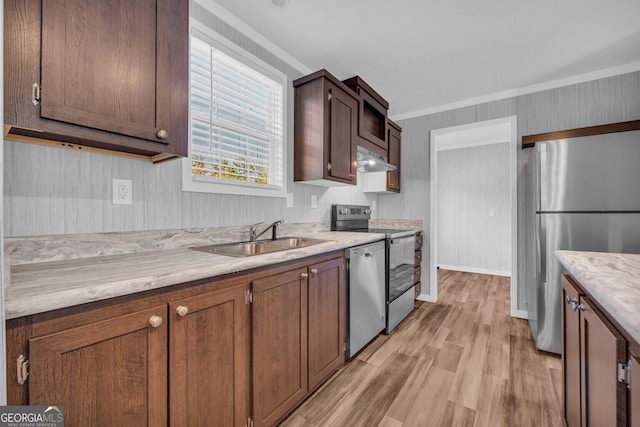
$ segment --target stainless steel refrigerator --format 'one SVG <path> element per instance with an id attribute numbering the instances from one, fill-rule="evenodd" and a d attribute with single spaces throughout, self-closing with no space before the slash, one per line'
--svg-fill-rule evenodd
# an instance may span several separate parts
<path id="1" fill-rule="evenodd" d="M 640 130 L 573 138 L 537 143 L 529 155 L 525 170 L 526 176 L 527 211 L 526 222 L 528 241 L 527 245 L 526 300 L 530 326 L 538 349 L 556 353 L 561 352 L 561 303 L 560 280 L 562 268 L 554 255 L 555 250 L 573 250 L 603 252 L 640 253 Z"/>

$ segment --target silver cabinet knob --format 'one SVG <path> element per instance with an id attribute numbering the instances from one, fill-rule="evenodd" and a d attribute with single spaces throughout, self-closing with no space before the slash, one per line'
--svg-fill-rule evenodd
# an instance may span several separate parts
<path id="1" fill-rule="evenodd" d="M 572 302 L 571 305 L 572 312 L 573 311 L 581 310 L 582 311 L 586 309 L 586 308 L 583 304 L 579 304 L 578 306 L 577 302 Z"/>
<path id="2" fill-rule="evenodd" d="M 188 307 L 184 306 L 178 306 L 176 309 L 176 314 L 181 317 L 182 317 L 186 316 L 189 310 L 188 311 Z"/>
<path id="3" fill-rule="evenodd" d="M 309 274 L 307 273 L 301 273 L 300 275 L 300 279 L 301 278 L 305 279 L 308 278 Z"/>
<path id="4" fill-rule="evenodd" d="M 156 328 L 160 326 L 161 325 L 163 321 L 162 317 L 154 315 L 155 316 L 151 316 L 149 320 L 149 323 L 151 327 Z"/>
<path id="5" fill-rule="evenodd" d="M 158 131 L 157 136 L 158 138 L 162 139 L 166 139 L 168 136 L 168 132 L 166 130 L 162 129 L 163 130 Z"/>

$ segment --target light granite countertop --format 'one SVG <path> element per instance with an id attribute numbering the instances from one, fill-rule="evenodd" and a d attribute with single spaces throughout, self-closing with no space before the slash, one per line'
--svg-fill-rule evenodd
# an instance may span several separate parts
<path id="1" fill-rule="evenodd" d="M 555 251 L 556 256 L 569 273 L 578 280 L 584 288 L 619 324 L 636 342 L 640 344 L 640 255 L 636 254 L 606 253 L 567 251 Z"/>
<path id="2" fill-rule="evenodd" d="M 338 250 L 383 239 L 385 235 L 374 233 L 340 232 L 313 232 L 302 236 L 329 240 L 318 245 L 242 258 L 238 258 L 212 254 L 191 250 L 185 247 L 141 251 L 129 253 L 12 265 L 10 283 L 5 292 L 5 317 L 9 319 L 140 292 L 270 265 Z"/>

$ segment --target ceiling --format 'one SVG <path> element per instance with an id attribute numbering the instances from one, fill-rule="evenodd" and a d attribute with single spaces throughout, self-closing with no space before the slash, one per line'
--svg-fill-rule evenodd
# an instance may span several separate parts
<path id="1" fill-rule="evenodd" d="M 477 101 L 509 96 L 640 69 L 640 0 L 395 0 L 275 0 L 285 6 L 277 6 L 270 0 L 197 0 L 225 20 L 248 25 L 270 50 L 283 52 L 304 74 L 324 67 L 341 80 L 358 74 L 390 103 L 391 118 L 404 118 L 464 104 L 473 98 Z"/>

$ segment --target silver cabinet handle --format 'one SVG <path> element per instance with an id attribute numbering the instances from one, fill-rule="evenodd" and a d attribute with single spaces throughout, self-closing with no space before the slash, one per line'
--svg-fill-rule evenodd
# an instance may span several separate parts
<path id="1" fill-rule="evenodd" d="M 571 298 L 568 296 L 566 296 L 566 303 L 569 304 L 576 303 L 579 301 L 575 298 Z"/>
<path id="2" fill-rule="evenodd" d="M 157 136 L 158 138 L 162 139 L 166 139 L 168 136 L 168 132 L 166 130 L 162 129 L 163 130 L 158 131 Z"/>
<path id="3" fill-rule="evenodd" d="M 367 252 L 369 253 L 365 253 L 365 257 L 373 257 L 374 254 L 371 252 Z"/>
<path id="4" fill-rule="evenodd" d="M 184 306 L 181 305 L 176 308 L 176 314 L 181 317 L 183 317 L 187 315 L 188 311 L 188 307 Z"/>

